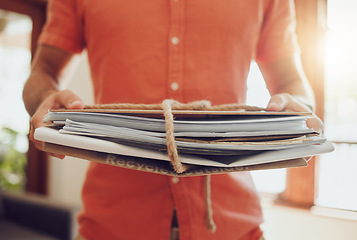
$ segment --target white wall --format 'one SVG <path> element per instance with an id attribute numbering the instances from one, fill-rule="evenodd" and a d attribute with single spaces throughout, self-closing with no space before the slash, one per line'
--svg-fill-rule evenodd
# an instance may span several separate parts
<path id="1" fill-rule="evenodd" d="M 265 222 L 263 228 L 267 240 L 357 240 L 357 216 L 355 220 L 349 220 L 329 217 L 313 214 L 309 211 L 274 205 L 267 201 L 263 201 L 263 209 L 265 218 Z M 55 159 L 51 159 L 50 164 L 50 177 L 49 192 L 51 198 L 64 202 L 77 205 L 81 205 L 80 197 L 81 189 L 89 161 L 68 157 L 63 160 Z M 76 58 L 71 66 L 67 71 L 64 81 L 64 87 L 69 88 L 80 96 L 86 104 L 93 104 L 93 99 L 88 64 L 86 58 L 86 53 L 81 57 Z M 83 87 L 88 85 L 88 89 Z"/>

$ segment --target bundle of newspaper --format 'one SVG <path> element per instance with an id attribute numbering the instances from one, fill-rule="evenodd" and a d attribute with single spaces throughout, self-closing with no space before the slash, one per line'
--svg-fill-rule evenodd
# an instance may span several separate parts
<path id="1" fill-rule="evenodd" d="M 173 169 L 167 154 L 167 143 L 164 117 L 161 110 L 115 110 L 111 109 L 101 110 L 68 110 L 52 111 L 47 114 L 44 121 L 52 124 L 35 130 L 35 139 L 45 142 L 44 150 L 47 151 L 132 169 L 170 175 L 193 176 L 238 171 L 307 166 L 306 157 L 333 151 L 334 146 L 320 134 L 309 128 L 305 123 L 312 114 L 306 113 L 299 113 L 252 111 L 202 111 L 182 110 L 172 111 L 175 118 L 173 122 L 175 142 L 181 163 L 185 165 L 185 171 L 179 173 Z"/>

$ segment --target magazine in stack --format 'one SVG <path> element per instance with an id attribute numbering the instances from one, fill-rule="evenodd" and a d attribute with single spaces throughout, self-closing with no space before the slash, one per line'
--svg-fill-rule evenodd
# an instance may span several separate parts
<path id="1" fill-rule="evenodd" d="M 334 146 L 320 134 L 307 126 L 306 121 L 311 117 L 311 113 L 271 112 L 263 111 L 215 111 L 171 110 L 174 117 L 174 137 L 177 149 L 179 161 L 185 166 L 185 172 L 179 173 L 173 168 L 167 153 L 165 122 L 162 110 L 95 109 L 63 110 L 50 111 L 43 120 L 51 124 L 35 130 L 35 139 L 45 142 L 44 151 L 71 156 L 88 160 L 130 169 L 168 175 L 192 176 L 232 172 L 307 166 L 307 157 L 330 152 L 334 150 Z"/>

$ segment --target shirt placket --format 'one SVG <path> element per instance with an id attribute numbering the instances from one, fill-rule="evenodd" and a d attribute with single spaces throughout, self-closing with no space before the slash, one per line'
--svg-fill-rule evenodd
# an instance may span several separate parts
<path id="1" fill-rule="evenodd" d="M 169 37 L 168 74 L 167 88 L 168 90 L 168 97 L 182 102 L 184 101 L 183 96 L 183 67 L 184 37 L 185 9 L 184 0 L 170 0 L 170 22 Z M 170 183 L 171 189 L 173 196 L 175 208 L 177 209 L 180 232 L 180 238 L 185 239 L 189 239 L 191 235 L 191 231 L 188 231 L 191 225 L 190 214 L 190 208 L 186 194 L 188 193 L 184 183 L 184 179 L 176 177 L 172 177 Z"/>
<path id="2" fill-rule="evenodd" d="M 168 97 L 179 101 L 183 101 L 183 50 L 185 13 L 184 4 L 184 0 L 170 0 L 170 19 L 169 40 L 168 71 Z"/>
<path id="3" fill-rule="evenodd" d="M 191 239 L 192 233 L 192 229 L 193 223 L 191 217 L 193 213 L 189 201 L 188 192 L 190 191 L 187 186 L 186 179 L 181 177 L 170 177 L 170 184 L 173 197 L 174 201 L 174 205 L 177 213 L 179 232 L 180 230 L 180 239 Z"/>

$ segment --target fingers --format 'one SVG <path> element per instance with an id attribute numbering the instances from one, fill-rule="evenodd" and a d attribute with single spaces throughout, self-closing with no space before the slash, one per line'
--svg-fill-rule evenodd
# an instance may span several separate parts
<path id="1" fill-rule="evenodd" d="M 311 112 L 311 110 L 306 106 L 289 94 L 285 93 L 274 95 L 273 95 L 270 100 L 266 108 L 267 111 L 282 111 L 287 110 L 295 112 Z M 323 134 L 324 128 L 323 122 L 314 114 L 312 114 L 313 117 L 308 119 L 307 122 L 307 126 L 322 134 Z"/>
<path id="2" fill-rule="evenodd" d="M 288 102 L 288 97 L 282 94 L 276 94 L 278 95 L 273 95 L 270 100 L 266 108 L 267 111 L 283 111 L 285 109 Z"/>
<path id="3" fill-rule="evenodd" d="M 297 112 L 311 112 L 311 109 L 291 95 L 287 93 L 280 93 L 282 94 L 277 94 L 272 96 L 266 108 L 267 111 L 282 111 L 287 110 Z"/>
<path id="4" fill-rule="evenodd" d="M 34 130 L 33 124 L 30 124 L 30 129 L 29 131 L 30 139 L 34 144 L 37 149 L 42 150 L 43 150 L 44 144 L 44 142 L 36 140 L 34 137 L 34 133 L 35 129 Z M 53 153 L 49 153 L 49 155 L 50 155 L 57 158 L 62 159 L 64 159 L 65 155 L 57 154 Z"/>
<path id="5" fill-rule="evenodd" d="M 319 134 L 323 134 L 324 132 L 324 125 L 321 119 L 314 114 L 313 113 L 313 118 L 308 119 L 307 121 L 307 125 L 309 128 L 313 128 L 315 131 L 321 133 Z"/>
<path id="6" fill-rule="evenodd" d="M 35 128 L 34 128 L 32 123 L 30 123 L 29 135 L 30 139 L 34 144 L 37 149 L 42 150 L 43 148 L 43 142 L 39 141 L 34 138 L 34 134 Z M 32 119 L 31 120 L 32 122 Z"/>
<path id="7" fill-rule="evenodd" d="M 63 107 L 69 109 L 80 109 L 84 108 L 84 104 L 82 100 L 75 94 L 72 91 L 68 90 L 63 90 L 65 91 L 58 92 L 56 97 L 57 97 L 56 101 L 58 101 L 58 105 L 61 107 Z"/>

